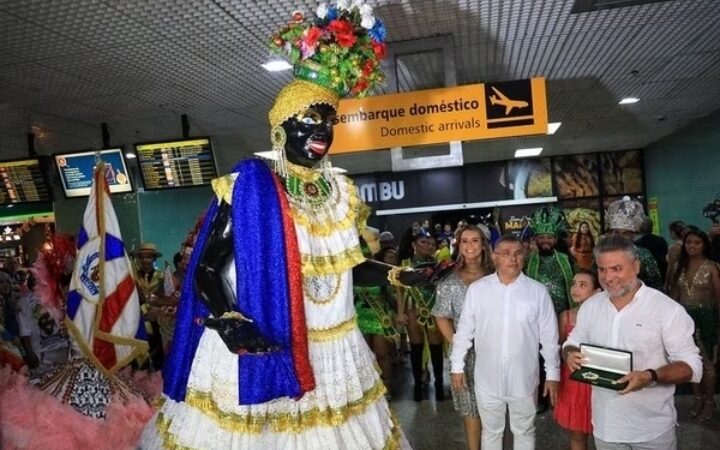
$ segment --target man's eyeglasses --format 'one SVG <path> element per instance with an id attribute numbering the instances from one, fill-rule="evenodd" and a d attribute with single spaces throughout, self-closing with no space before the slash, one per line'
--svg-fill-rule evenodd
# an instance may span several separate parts
<path id="1" fill-rule="evenodd" d="M 515 259 L 524 257 L 524 252 L 522 251 L 508 252 L 510 251 L 504 251 L 502 252 L 493 252 L 497 255 L 503 258 L 507 259 L 511 258 Z"/>

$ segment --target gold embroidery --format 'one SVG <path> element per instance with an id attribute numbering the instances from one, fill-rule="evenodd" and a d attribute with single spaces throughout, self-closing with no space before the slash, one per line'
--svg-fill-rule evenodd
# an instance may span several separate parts
<path id="1" fill-rule="evenodd" d="M 388 438 L 384 447 L 384 450 L 396 450 L 400 448 L 401 432 L 400 426 L 395 417 L 391 412 L 391 418 L 393 425 L 390 436 Z"/>
<path id="2" fill-rule="evenodd" d="M 228 174 L 211 180 L 211 185 L 213 190 L 218 198 L 219 199 L 224 200 L 227 204 L 231 204 L 232 195 L 234 183 L 235 181 L 232 175 Z"/>
<path id="3" fill-rule="evenodd" d="M 336 297 L 339 291 L 341 283 L 341 277 L 338 275 L 327 275 L 321 278 L 331 278 L 333 287 L 329 294 L 323 297 L 319 291 L 321 289 L 313 288 L 308 288 L 308 284 L 312 285 L 314 283 L 322 283 L 326 286 L 330 286 L 330 283 L 324 283 L 318 276 L 304 277 L 303 290 L 306 296 L 312 303 L 320 305 L 330 304 Z M 316 292 L 311 292 L 314 289 Z"/>
<path id="4" fill-rule="evenodd" d="M 274 104 L 269 113 L 269 118 L 271 126 L 276 126 L 281 125 L 284 121 L 297 114 L 302 112 L 313 105 L 320 104 L 327 104 L 337 109 L 339 99 L 337 94 L 333 91 L 317 84 L 301 80 L 295 80 L 282 89 L 278 94 Z"/>
<path id="5" fill-rule="evenodd" d="M 162 437 L 163 441 L 163 447 L 167 450 L 195 450 L 189 447 L 185 447 L 178 444 L 176 436 L 172 434 L 169 430 L 171 421 L 165 418 L 162 413 L 158 413 L 156 421 L 156 427 L 160 436 Z"/>
<path id="6" fill-rule="evenodd" d="M 337 218 L 333 214 L 321 215 L 316 213 L 310 216 L 300 208 L 293 204 L 290 209 L 293 220 L 313 236 L 328 236 L 334 233 L 346 230 L 353 226 L 358 226 L 364 224 L 371 212 L 370 208 L 361 201 L 353 183 L 347 179 L 345 190 L 347 193 L 347 211 L 342 219 Z M 340 194 L 340 188 L 335 179 L 329 180 L 336 195 Z M 340 202 L 341 197 L 333 199 L 336 205 Z"/>
<path id="7" fill-rule="evenodd" d="M 365 392 L 361 398 L 337 409 L 316 407 L 308 411 L 295 414 L 287 413 L 272 413 L 263 415 L 241 414 L 226 412 L 220 409 L 212 397 L 211 393 L 188 390 L 185 401 L 190 406 L 194 407 L 213 420 L 219 427 L 231 432 L 259 434 L 268 428 L 270 432 L 289 433 L 300 433 L 312 428 L 320 426 L 339 426 L 348 421 L 351 417 L 362 414 L 369 405 L 375 402 L 383 396 L 386 390 L 380 379 L 375 385 Z"/>
<path id="8" fill-rule="evenodd" d="M 304 276 L 313 276 L 335 274 L 340 274 L 363 262 L 366 258 L 363 255 L 360 246 L 356 246 L 335 254 L 326 256 L 313 256 L 305 254 L 301 254 L 301 271 Z"/>
<path id="9" fill-rule="evenodd" d="M 349 319 L 333 327 L 325 329 L 308 329 L 308 340 L 314 342 L 326 342 L 338 339 L 344 336 L 357 327 L 356 316 L 354 316 Z"/>

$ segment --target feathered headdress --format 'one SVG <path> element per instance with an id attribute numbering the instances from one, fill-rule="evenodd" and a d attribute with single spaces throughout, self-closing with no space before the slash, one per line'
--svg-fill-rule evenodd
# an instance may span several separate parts
<path id="1" fill-rule="evenodd" d="M 35 291 L 42 305 L 58 323 L 62 323 L 65 313 L 65 305 L 62 287 L 69 283 L 69 276 L 73 270 L 76 253 L 75 241 L 72 236 L 65 234 L 53 234 L 50 240 L 45 243 L 38 252 L 38 256 L 31 269 L 37 280 Z"/>
<path id="2" fill-rule="evenodd" d="M 530 225 L 535 235 L 539 235 L 548 234 L 557 236 L 559 232 L 566 229 L 566 219 L 563 213 L 559 210 L 553 207 L 544 207 L 534 211 Z"/>

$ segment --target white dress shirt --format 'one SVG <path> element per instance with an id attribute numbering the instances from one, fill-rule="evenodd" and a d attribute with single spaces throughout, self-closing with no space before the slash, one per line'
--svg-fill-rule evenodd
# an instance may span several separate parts
<path id="1" fill-rule="evenodd" d="M 657 369 L 672 362 L 683 361 L 691 367 L 693 372 L 692 382 L 699 382 L 702 374 L 702 362 L 693 339 L 694 323 L 682 306 L 661 292 L 643 284 L 629 304 L 619 311 L 611 302 L 607 292 L 600 292 L 583 303 L 577 315 L 577 323 L 564 345 L 578 346 L 583 343 L 631 351 L 633 355 L 633 370 Z M 676 424 L 676 413 L 673 396 L 675 385 L 657 384 L 621 396 L 614 390 L 592 386 L 592 418 L 595 436 L 606 442 L 623 443 L 647 442 L 665 433 Z"/>
<path id="2" fill-rule="evenodd" d="M 476 355 L 474 374 L 476 391 L 500 397 L 526 397 L 534 394 L 539 382 L 538 348 L 542 345 L 541 352 L 545 360 L 547 380 L 559 381 L 558 327 L 552 301 L 545 286 L 521 273 L 513 282 L 507 285 L 503 284 L 495 273 L 470 284 L 453 341 L 453 349 L 451 357 L 451 373 L 462 373 L 466 351 L 474 344 Z"/>

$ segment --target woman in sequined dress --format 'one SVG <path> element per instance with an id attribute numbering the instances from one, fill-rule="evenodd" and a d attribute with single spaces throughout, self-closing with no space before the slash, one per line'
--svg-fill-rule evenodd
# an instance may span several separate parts
<path id="1" fill-rule="evenodd" d="M 710 419 L 715 413 L 716 406 L 714 400 L 716 374 L 715 369 L 718 359 L 718 303 L 720 299 L 720 272 L 718 264 L 710 260 L 710 242 L 708 236 L 703 232 L 695 228 L 687 230 L 683 238 L 680 254 L 676 263 L 669 269 L 667 290 L 672 298 L 683 304 L 695 323 L 695 343 L 700 349 L 703 360 L 703 376 L 700 384 L 692 384 L 695 401 L 690 414 L 700 420 Z"/>
<path id="2" fill-rule="evenodd" d="M 436 291 L 436 301 L 432 311 L 439 329 L 446 341 L 451 345 L 455 332 L 454 324 L 458 323 L 467 288 L 470 284 L 493 271 L 492 263 L 490 257 L 491 250 L 483 231 L 473 225 L 464 229 L 460 234 L 458 240 L 460 257 L 457 269 L 438 285 Z M 463 419 L 469 449 L 474 450 L 480 448 L 481 423 L 475 396 L 473 382 L 473 372 L 475 356 L 474 350 L 470 349 L 465 360 L 465 372 L 466 386 L 460 391 L 452 391 L 455 408 Z"/>

